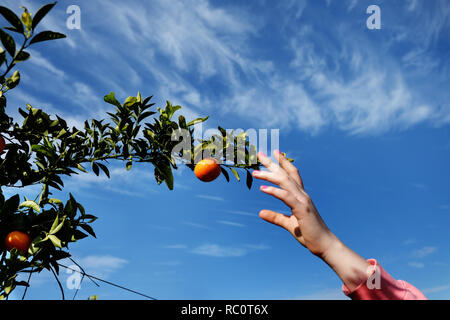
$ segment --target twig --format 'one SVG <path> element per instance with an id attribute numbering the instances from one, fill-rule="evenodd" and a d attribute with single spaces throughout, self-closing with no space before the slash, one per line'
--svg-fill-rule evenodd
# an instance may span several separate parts
<path id="1" fill-rule="evenodd" d="M 51 270 L 60 288 L 62 295 L 62 300 L 65 300 L 64 290 L 61 283 L 58 278 L 52 266 L 50 266 L 50 270 Z"/>
<path id="2" fill-rule="evenodd" d="M 33 266 L 29 274 L 27 282 L 28 286 L 26 286 L 22 297 L 22 300 L 24 300 L 29 286 L 30 281 L 33 271 L 34 267 Z"/>

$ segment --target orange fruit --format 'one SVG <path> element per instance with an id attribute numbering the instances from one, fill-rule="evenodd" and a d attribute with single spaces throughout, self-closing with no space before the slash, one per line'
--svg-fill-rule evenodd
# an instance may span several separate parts
<path id="1" fill-rule="evenodd" d="M 3 150 L 5 149 L 6 144 L 4 139 L 1 135 L 0 137 L 0 153 L 4 151 Z"/>
<path id="2" fill-rule="evenodd" d="M 219 176 L 221 172 L 221 168 L 216 159 L 212 158 L 206 158 L 197 163 L 194 170 L 196 177 L 202 181 L 206 182 L 210 182 L 214 180 Z"/>
<path id="3" fill-rule="evenodd" d="M 9 233 L 6 237 L 5 242 L 5 246 L 8 251 L 13 250 L 11 249 L 15 248 L 23 253 L 26 253 L 31 244 L 31 239 L 28 235 L 28 234 L 18 231 L 14 231 Z"/>

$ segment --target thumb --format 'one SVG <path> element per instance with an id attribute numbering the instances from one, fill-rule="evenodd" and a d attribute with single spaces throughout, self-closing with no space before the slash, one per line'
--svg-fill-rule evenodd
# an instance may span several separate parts
<path id="1" fill-rule="evenodd" d="M 291 220 L 289 216 L 270 210 L 261 210 L 259 214 L 260 217 L 264 220 L 268 222 L 279 226 L 289 231 L 290 231 Z"/>

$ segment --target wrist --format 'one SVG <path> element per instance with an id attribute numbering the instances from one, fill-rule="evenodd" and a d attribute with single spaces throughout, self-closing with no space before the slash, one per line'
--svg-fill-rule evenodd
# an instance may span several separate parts
<path id="1" fill-rule="evenodd" d="M 362 282 L 367 280 L 372 271 L 369 262 L 349 248 L 341 241 L 336 236 L 334 241 L 332 241 L 327 249 L 320 258 L 331 267 L 350 291 L 351 291 L 358 287 Z"/>
<path id="2" fill-rule="evenodd" d="M 342 248 L 343 244 L 332 232 L 329 232 L 329 233 L 324 241 L 323 249 L 319 252 L 316 255 L 325 262 L 329 264 L 329 261 L 333 255 L 333 253 L 337 252 Z"/>

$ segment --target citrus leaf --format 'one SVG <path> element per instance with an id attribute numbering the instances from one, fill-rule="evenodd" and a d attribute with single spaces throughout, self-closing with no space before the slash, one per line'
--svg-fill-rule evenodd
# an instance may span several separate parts
<path id="1" fill-rule="evenodd" d="M 52 235 L 56 234 L 59 230 L 60 231 L 64 224 L 66 217 L 63 217 L 63 220 L 58 225 L 53 228 L 53 227 L 52 225 L 52 229 L 50 233 Z M 59 220 L 58 218 L 54 221 L 58 222 Z"/>
<path id="2" fill-rule="evenodd" d="M 221 172 L 222 172 L 224 176 L 228 183 L 230 181 L 229 179 L 229 175 L 227 171 L 222 167 L 221 168 Z"/>
<path id="3" fill-rule="evenodd" d="M 126 164 L 126 170 L 129 171 L 132 167 L 132 161 L 128 161 Z"/>
<path id="4" fill-rule="evenodd" d="M 87 173 L 87 172 L 81 164 L 77 164 L 77 168 L 81 171 Z"/>
<path id="5" fill-rule="evenodd" d="M 15 62 L 22 62 L 28 60 L 30 58 L 30 54 L 28 52 L 24 51 L 20 51 L 15 57 Z"/>
<path id="6" fill-rule="evenodd" d="M 29 200 L 22 202 L 19 206 L 19 208 L 28 207 L 26 208 L 31 208 L 36 211 L 39 212 L 40 212 L 40 208 L 38 204 L 34 201 L 30 200 Z"/>
<path id="7" fill-rule="evenodd" d="M 92 227 L 86 224 L 80 224 L 80 227 L 84 229 L 84 230 L 95 238 L 96 238 L 95 232 L 94 231 Z"/>
<path id="8" fill-rule="evenodd" d="M 22 23 L 19 18 L 14 12 L 7 8 L 3 6 L 0 6 L 0 13 L 7 21 L 11 23 L 11 24 L 18 32 L 23 33 L 24 30 L 23 27 Z"/>
<path id="9" fill-rule="evenodd" d="M 132 96 L 131 96 L 129 97 L 125 100 L 125 101 L 123 105 L 125 107 L 130 107 L 137 102 L 137 98 Z"/>
<path id="10" fill-rule="evenodd" d="M 239 182 L 240 180 L 240 178 L 238 173 L 234 168 L 230 167 L 230 170 L 234 175 Z"/>
<path id="11" fill-rule="evenodd" d="M 59 220 L 59 215 L 57 215 L 53 223 L 49 232 L 50 232 L 51 235 L 52 233 L 52 231 L 57 227 Z"/>
<path id="12" fill-rule="evenodd" d="M 96 163 L 104 172 L 109 179 L 110 177 L 109 169 L 107 168 L 108 167 L 100 163 Z"/>
<path id="13" fill-rule="evenodd" d="M 31 150 L 37 153 L 40 153 L 48 157 L 52 157 L 53 156 L 44 146 L 40 145 L 32 145 Z"/>
<path id="14" fill-rule="evenodd" d="M 0 29 L 0 38 L 1 42 L 6 50 L 10 55 L 12 57 L 14 57 L 16 48 L 15 42 L 12 36 Z"/>
<path id="15" fill-rule="evenodd" d="M 31 30 L 32 28 L 32 19 L 31 15 L 28 11 L 27 8 L 23 7 L 24 9 L 24 11 L 21 16 L 21 20 L 22 22 L 25 26 L 27 30 Z"/>
<path id="16" fill-rule="evenodd" d="M 42 19 L 53 7 L 56 3 L 56 2 L 48 4 L 47 4 L 43 6 L 38 10 L 33 18 L 32 23 L 32 29 L 35 29 L 38 24 Z"/>
<path id="17" fill-rule="evenodd" d="M 250 172 L 247 169 L 246 184 L 247 186 L 250 191 L 253 182 L 253 178 Z"/>
<path id="18" fill-rule="evenodd" d="M 208 116 L 207 116 L 203 118 L 198 118 L 191 121 L 187 124 L 187 128 L 188 127 L 192 126 L 198 123 L 200 123 L 205 121 L 210 117 Z"/>
<path id="19" fill-rule="evenodd" d="M 48 235 L 48 237 L 51 241 L 56 247 L 62 248 L 61 240 L 57 237 L 54 235 Z"/>
<path id="20" fill-rule="evenodd" d="M 66 38 L 66 35 L 57 32 L 49 31 L 44 31 L 37 34 L 37 35 L 32 38 L 29 44 L 30 45 L 34 43 L 42 42 L 44 41 L 53 40 L 57 39 Z"/>
<path id="21" fill-rule="evenodd" d="M 91 163 L 93 171 L 97 177 L 98 175 L 99 177 L 99 169 L 98 165 L 94 162 Z"/>
<path id="22" fill-rule="evenodd" d="M 104 96 L 104 101 L 110 104 L 117 106 L 119 108 L 123 107 L 122 106 L 119 101 L 115 98 L 115 96 L 114 92 L 110 92 L 109 94 Z"/>

